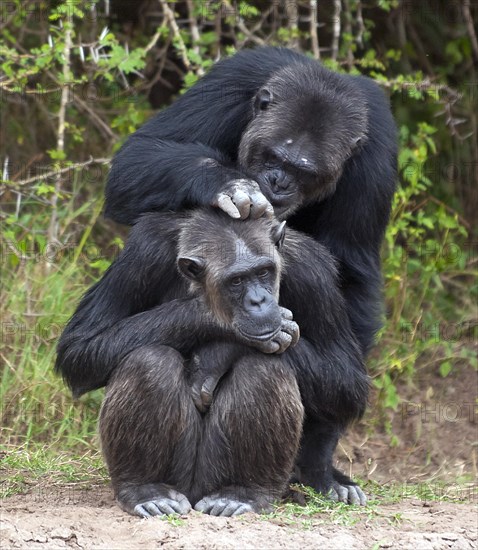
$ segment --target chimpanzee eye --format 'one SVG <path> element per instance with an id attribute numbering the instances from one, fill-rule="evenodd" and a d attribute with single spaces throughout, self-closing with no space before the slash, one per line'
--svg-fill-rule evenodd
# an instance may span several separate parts
<path id="1" fill-rule="evenodd" d="M 230 281 L 232 286 L 239 286 L 241 285 L 243 281 L 242 277 L 235 277 Z"/>
<path id="2" fill-rule="evenodd" d="M 258 273 L 258 277 L 261 278 L 266 278 L 268 277 L 270 272 L 269 269 L 265 268 L 262 268 Z"/>
<path id="3" fill-rule="evenodd" d="M 264 88 L 260 90 L 256 96 L 255 101 L 255 106 L 256 110 L 258 110 L 263 111 L 267 109 L 272 100 L 272 95 L 271 91 L 265 88 Z"/>

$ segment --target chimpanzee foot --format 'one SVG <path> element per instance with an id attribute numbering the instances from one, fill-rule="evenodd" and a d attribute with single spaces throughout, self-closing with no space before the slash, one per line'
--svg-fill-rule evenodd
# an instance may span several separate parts
<path id="1" fill-rule="evenodd" d="M 205 497 L 198 502 L 194 508 L 196 511 L 215 516 L 229 517 L 255 511 L 253 506 L 249 503 L 236 500 L 223 496 L 219 492 Z"/>
<path id="2" fill-rule="evenodd" d="M 367 497 L 358 485 L 342 485 L 335 481 L 334 481 L 330 490 L 327 496 L 336 502 L 341 502 L 355 505 L 359 505 L 364 506 L 367 502 Z"/>
<path id="3" fill-rule="evenodd" d="M 358 485 L 352 481 L 349 477 L 335 468 L 332 468 L 333 481 L 332 482 L 332 487 L 329 493 L 329 497 L 338 502 L 342 502 L 355 505 L 366 505 L 367 501 L 367 497 Z"/>
<path id="4" fill-rule="evenodd" d="M 133 486 L 125 487 L 118 491 L 117 498 L 118 503 L 122 509 L 132 514 L 145 518 L 156 516 L 171 515 L 176 514 L 183 515 L 188 513 L 192 508 L 190 503 L 186 496 L 172 488 L 162 484 L 146 484 L 141 486 Z"/>

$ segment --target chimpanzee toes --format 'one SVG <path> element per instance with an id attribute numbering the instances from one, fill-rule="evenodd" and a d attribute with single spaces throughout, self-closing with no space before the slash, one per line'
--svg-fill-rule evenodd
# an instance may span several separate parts
<path id="1" fill-rule="evenodd" d="M 328 494 L 328 497 L 332 500 L 336 502 L 342 502 L 347 504 L 358 505 L 366 506 L 367 498 L 363 491 L 356 485 L 341 485 L 335 481 L 332 488 Z"/>
<path id="2" fill-rule="evenodd" d="M 134 514 L 146 518 L 156 516 L 180 514 L 181 515 L 187 514 L 191 509 L 191 505 L 187 499 L 182 496 L 182 498 L 159 498 L 144 502 L 139 504 L 134 507 Z M 176 494 L 181 497 L 180 493 Z"/>
<path id="3" fill-rule="evenodd" d="M 356 503 L 364 507 L 367 503 L 367 497 L 360 487 L 358 486 L 354 486 L 353 488 L 357 494 L 359 502 Z"/>
<path id="4" fill-rule="evenodd" d="M 213 496 L 209 497 L 205 497 L 196 504 L 194 508 L 197 511 L 215 516 L 228 517 L 234 516 L 250 512 L 254 512 L 253 508 L 250 504 L 235 500 Z"/>

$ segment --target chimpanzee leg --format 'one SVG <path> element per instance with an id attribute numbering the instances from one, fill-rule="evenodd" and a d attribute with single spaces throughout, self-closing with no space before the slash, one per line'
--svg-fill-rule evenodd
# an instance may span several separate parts
<path id="1" fill-rule="evenodd" d="M 336 425 L 324 420 L 320 421 L 307 420 L 304 424 L 300 453 L 297 459 L 297 480 L 304 484 L 312 487 L 317 491 L 329 496 L 334 500 L 351 504 L 366 505 L 367 497 L 359 486 L 347 476 L 333 467 L 333 456 L 341 434 Z"/>
<path id="2" fill-rule="evenodd" d="M 197 449 L 199 444 L 201 418 L 193 403 L 190 392 L 185 380 L 183 358 L 178 352 L 168 347 L 156 345 L 142 347 L 129 354 L 118 367 L 109 382 L 100 415 L 99 427 L 103 453 L 109 469 L 116 498 L 120 506 L 127 512 L 145 517 L 157 515 L 188 512 L 191 508 L 188 498 L 193 476 Z"/>
<path id="3" fill-rule="evenodd" d="M 199 451 L 192 500 L 196 510 L 213 515 L 229 516 L 251 511 L 258 512 L 270 510 L 272 503 L 284 494 L 298 452 L 303 420 L 303 408 L 296 380 L 292 372 L 279 358 L 256 353 L 250 353 L 238 361 L 220 383 L 210 409 L 205 418 L 203 441 Z"/>

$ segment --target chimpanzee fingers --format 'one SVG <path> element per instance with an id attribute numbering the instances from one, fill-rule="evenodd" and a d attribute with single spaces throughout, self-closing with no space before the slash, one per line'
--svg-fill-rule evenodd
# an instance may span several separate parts
<path id="1" fill-rule="evenodd" d="M 339 502 L 348 503 L 348 496 L 349 492 L 347 488 L 338 484 L 334 487 L 336 493 L 338 497 L 337 500 Z"/>
<path id="2" fill-rule="evenodd" d="M 273 215 L 273 207 L 262 193 L 255 193 L 250 196 L 252 202 L 250 210 L 250 217 L 253 219 L 257 219 L 264 215 L 264 214 L 269 216 Z"/>
<path id="3" fill-rule="evenodd" d="M 348 491 L 348 503 L 354 505 L 365 506 L 367 502 L 367 498 L 365 494 L 360 487 L 356 485 L 350 486 L 345 486 Z"/>
<path id="4" fill-rule="evenodd" d="M 160 499 L 158 500 L 151 501 L 143 504 L 144 508 L 153 516 L 158 515 L 173 515 L 177 512 L 172 508 L 170 499 Z"/>
<path id="5" fill-rule="evenodd" d="M 220 515 L 223 517 L 229 517 L 239 515 L 250 512 L 254 511 L 251 505 L 247 503 L 242 502 L 233 500 L 231 500 L 223 510 Z"/>
<path id="6" fill-rule="evenodd" d="M 173 489 L 171 491 L 170 489 L 171 506 L 176 512 L 183 515 L 188 513 L 191 511 L 192 507 L 187 497 L 183 494 Z"/>
<path id="7" fill-rule="evenodd" d="M 143 504 L 139 504 L 134 507 L 133 512 L 136 515 L 143 518 L 148 518 L 153 516 L 145 509 Z"/>
<path id="8" fill-rule="evenodd" d="M 213 395 L 219 379 L 212 377 L 208 377 L 204 382 L 201 388 L 200 395 L 202 404 L 205 411 L 200 412 L 204 412 L 209 409 L 213 399 Z"/>
<path id="9" fill-rule="evenodd" d="M 202 388 L 201 389 L 201 384 L 199 381 L 195 381 L 192 386 L 191 389 L 191 393 L 192 399 L 195 405 L 199 412 L 204 413 L 207 411 L 207 407 L 205 407 L 202 398 L 201 392 Z"/>
<path id="10" fill-rule="evenodd" d="M 291 347 L 295 346 L 298 342 L 300 338 L 300 329 L 297 323 L 293 322 L 295 321 L 283 320 L 281 330 L 291 336 L 291 340 L 289 346 Z"/>
<path id="11" fill-rule="evenodd" d="M 229 503 L 230 502 L 226 499 L 220 499 L 216 500 L 212 508 L 210 509 L 209 514 L 213 516 L 221 516 L 223 512 L 227 507 Z"/>
<path id="12" fill-rule="evenodd" d="M 341 485 L 335 481 L 331 490 L 328 495 L 332 500 L 348 504 L 365 506 L 367 501 L 367 498 L 360 487 L 356 485 Z"/>
<path id="13" fill-rule="evenodd" d="M 327 495 L 329 499 L 335 502 L 338 502 L 339 500 L 339 496 L 337 492 L 334 488 L 332 488 Z"/>
<path id="14" fill-rule="evenodd" d="M 368 500 L 366 495 L 359 486 L 355 486 L 355 489 L 359 497 L 360 503 L 361 506 L 365 506 L 367 504 L 367 500 Z"/>
<path id="15" fill-rule="evenodd" d="M 280 312 L 283 319 L 288 320 L 293 320 L 293 314 L 289 309 L 282 307 L 280 307 Z"/>
<path id="16" fill-rule="evenodd" d="M 223 497 L 222 498 L 217 495 L 214 495 L 209 497 L 205 497 L 198 502 L 195 506 L 195 510 L 204 513 L 214 516 L 230 517 L 232 516 L 254 511 L 250 504 Z"/>
<path id="17" fill-rule="evenodd" d="M 218 207 L 225 212 L 232 218 L 238 219 L 242 216 L 239 211 L 233 202 L 231 197 L 224 193 L 220 193 L 217 197 L 213 204 Z"/>
<path id="18" fill-rule="evenodd" d="M 347 487 L 348 491 L 348 500 L 349 504 L 356 505 L 361 505 L 361 501 L 356 486 L 349 486 Z"/>
<path id="19" fill-rule="evenodd" d="M 232 201 L 236 207 L 240 214 L 240 218 L 244 219 L 248 218 L 250 214 L 252 201 L 248 193 L 238 188 L 234 193 L 232 197 Z"/>
<path id="20" fill-rule="evenodd" d="M 286 332 L 281 331 L 278 335 L 274 337 L 274 341 L 278 343 L 279 347 L 275 353 L 277 354 L 281 354 L 288 349 L 292 341 L 292 339 L 291 335 Z"/>
<path id="21" fill-rule="evenodd" d="M 208 514 L 214 505 L 215 502 L 216 501 L 208 497 L 204 497 L 204 498 L 197 502 L 195 506 L 194 505 L 194 510 L 204 513 Z"/>

